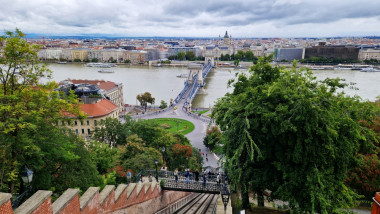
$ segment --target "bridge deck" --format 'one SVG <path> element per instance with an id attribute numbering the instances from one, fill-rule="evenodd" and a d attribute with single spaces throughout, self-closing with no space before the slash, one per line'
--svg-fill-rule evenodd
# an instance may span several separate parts
<path id="1" fill-rule="evenodd" d="M 223 185 L 222 184 L 212 183 L 207 183 L 192 181 L 187 182 L 182 180 L 178 180 L 177 183 L 175 180 L 171 179 L 162 179 L 160 180 L 164 180 L 164 186 L 161 187 L 165 190 L 192 192 L 205 193 L 218 194 L 220 193 Z"/>

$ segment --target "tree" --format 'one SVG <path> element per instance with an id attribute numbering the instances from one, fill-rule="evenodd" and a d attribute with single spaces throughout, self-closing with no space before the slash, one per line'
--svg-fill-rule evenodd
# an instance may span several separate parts
<path id="1" fill-rule="evenodd" d="M 18 29 L 14 32 L 7 31 L 0 39 L 0 79 L 1 83 L 0 92 L 0 140 L 0 189 L 7 192 L 14 193 L 21 183 L 18 175 L 21 169 L 27 164 L 31 168 L 38 171 L 45 167 L 49 173 L 57 169 L 57 160 L 61 160 L 61 162 L 74 160 L 80 158 L 69 149 L 78 146 L 64 137 L 68 135 L 55 126 L 56 122 L 62 119 L 62 113 L 63 111 L 77 115 L 81 118 L 77 104 L 78 102 L 72 95 L 66 96 L 56 91 L 52 90 L 58 86 L 54 83 L 48 83 L 44 85 L 39 85 L 39 80 L 44 77 L 49 77 L 51 72 L 45 66 L 38 63 L 37 51 L 39 46 L 31 45 L 24 40 L 24 34 Z"/>
<path id="2" fill-rule="evenodd" d="M 208 131 L 207 129 L 206 136 L 203 141 L 204 145 L 212 151 L 214 151 L 214 150 L 219 143 L 221 139 L 221 135 L 222 135 L 218 127 L 216 126 L 212 126 Z"/>
<path id="3" fill-rule="evenodd" d="M 373 104 L 361 101 L 359 97 L 348 97 L 342 92 L 336 92 L 340 88 L 344 88 L 347 84 L 342 83 L 340 79 L 327 79 L 319 82 L 310 72 L 297 70 L 295 66 L 290 70 L 269 65 L 271 58 L 259 58 L 258 63 L 252 67 L 250 75 L 240 74 L 234 83 L 234 90 L 218 101 L 212 113 L 223 133 L 222 137 L 223 151 L 230 177 L 235 183 L 241 184 L 243 200 L 243 207 L 248 207 L 248 190 L 254 190 L 258 195 L 259 202 L 263 205 L 263 190 L 268 189 L 272 191 L 272 196 L 290 203 L 291 208 L 311 213 L 335 213 L 341 208 L 353 205 L 357 195 L 343 183 L 349 170 L 358 164 L 358 149 L 363 146 L 370 148 L 374 138 L 373 132 L 364 126 L 362 121 L 372 121 L 378 110 Z"/>
<path id="4" fill-rule="evenodd" d="M 141 106 L 145 107 L 145 112 L 147 108 L 147 105 L 148 103 L 153 104 L 155 102 L 155 98 L 153 98 L 151 94 L 148 92 L 143 93 L 145 94 L 141 94 L 137 95 L 137 99 L 140 103 Z"/>
<path id="5" fill-rule="evenodd" d="M 114 118 L 105 118 L 107 119 L 101 121 L 99 125 L 95 127 L 94 134 L 93 133 L 94 138 L 98 140 L 108 144 L 110 148 L 119 145 L 123 145 L 125 144 L 125 140 L 131 133 L 126 127 L 127 123 L 122 124 L 118 119 Z M 126 118 L 127 122 L 131 118 Z"/>
<path id="6" fill-rule="evenodd" d="M 254 55 L 252 51 L 249 50 L 245 52 L 245 57 L 247 61 L 252 61 L 254 59 Z"/>
<path id="7" fill-rule="evenodd" d="M 184 60 L 185 60 L 186 54 L 183 52 L 178 52 L 177 57 L 177 59 L 181 61 Z"/>
<path id="8" fill-rule="evenodd" d="M 99 61 L 97 58 L 93 58 L 92 57 L 91 62 L 95 62 L 95 63 Z"/>
<path id="9" fill-rule="evenodd" d="M 163 100 L 162 99 L 159 107 L 160 109 L 164 109 L 167 108 L 168 104 Z"/>
<path id="10" fill-rule="evenodd" d="M 196 56 L 195 55 L 193 51 L 187 51 L 186 54 L 186 59 L 190 61 L 194 61 Z"/>

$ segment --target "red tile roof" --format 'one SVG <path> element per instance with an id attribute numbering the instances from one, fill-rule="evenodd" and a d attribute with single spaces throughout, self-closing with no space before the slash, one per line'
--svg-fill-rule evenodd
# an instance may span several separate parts
<path id="1" fill-rule="evenodd" d="M 111 113 L 117 109 L 119 107 L 107 99 L 105 99 L 93 104 L 81 104 L 80 106 L 80 110 L 84 112 L 84 114 L 88 116 L 89 117 L 97 117 L 106 115 Z"/>
<path id="2" fill-rule="evenodd" d="M 102 80 L 91 80 L 73 79 L 67 79 L 74 84 L 89 84 L 96 85 L 101 89 L 108 91 L 112 89 L 117 88 L 117 86 L 114 82 Z"/>

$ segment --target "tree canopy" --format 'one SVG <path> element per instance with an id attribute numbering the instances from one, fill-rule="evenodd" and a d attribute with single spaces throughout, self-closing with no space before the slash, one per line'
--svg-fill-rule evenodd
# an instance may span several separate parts
<path id="1" fill-rule="evenodd" d="M 136 99 L 140 102 L 141 106 L 145 107 L 145 111 L 146 111 L 147 105 L 148 103 L 153 104 L 155 102 L 155 98 L 152 97 L 151 93 L 147 92 L 145 92 L 145 93 L 137 95 Z"/>
<path id="2" fill-rule="evenodd" d="M 229 81 L 234 87 L 233 92 L 218 100 L 212 114 L 222 131 L 223 154 L 226 160 L 225 165 L 233 182 L 241 185 L 243 196 L 243 208 L 248 206 L 248 190 L 257 192 L 260 204 L 263 205 L 262 192 L 266 189 L 272 190 L 272 197 L 289 202 L 292 209 L 299 209 L 306 212 L 331 213 L 336 212 L 353 204 L 358 195 L 344 184 L 348 170 L 358 165 L 358 152 L 363 149 L 374 151 L 373 143 L 374 139 L 373 131 L 363 126 L 363 121 L 371 122 L 379 110 L 370 102 L 362 102 L 359 97 L 348 97 L 343 93 L 336 90 L 348 86 L 339 79 L 327 79 L 319 82 L 309 71 L 296 69 L 295 62 L 293 68 L 289 70 L 278 67 L 272 67 L 269 63 L 271 58 L 260 58 L 257 64 L 253 66 L 249 74 L 241 73 L 235 81 Z"/>
<path id="3" fill-rule="evenodd" d="M 60 120 L 65 120 L 62 113 L 67 112 L 77 115 L 82 118 L 77 105 L 78 101 L 72 94 L 67 96 L 53 90 L 58 85 L 50 82 L 43 84 L 39 82 L 41 78 L 50 76 L 50 72 L 45 65 L 39 65 L 37 54 L 38 46 L 27 43 L 24 39 L 24 34 L 17 28 L 15 32 L 7 32 L 0 39 L 0 79 L 1 83 L 0 92 L 0 173 L 0 191 L 14 193 L 22 190 L 22 183 L 19 176 L 20 170 L 27 166 L 35 172 L 33 183 L 34 189 L 45 189 L 54 187 L 60 190 L 69 182 L 63 178 L 61 172 L 68 176 L 70 168 L 64 164 L 69 164 L 73 167 L 88 167 L 82 171 L 73 172 L 70 183 L 80 187 L 88 186 L 92 183 L 97 183 L 96 168 L 89 162 L 88 153 L 83 150 L 84 146 L 83 142 L 67 130 L 61 128 L 55 125 Z M 77 178 L 84 175 L 96 175 L 91 178 Z"/>

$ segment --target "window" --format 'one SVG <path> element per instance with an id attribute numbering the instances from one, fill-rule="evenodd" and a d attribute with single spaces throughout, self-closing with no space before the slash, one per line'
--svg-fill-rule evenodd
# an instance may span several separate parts
<path id="1" fill-rule="evenodd" d="M 92 134 L 91 133 L 90 129 L 86 130 L 88 131 L 88 135 Z"/>
<path id="2" fill-rule="evenodd" d="M 82 130 L 82 134 L 86 133 L 85 132 L 83 128 Z"/>
<path id="3" fill-rule="evenodd" d="M 77 125 L 78 125 L 77 121 L 75 119 L 74 124 Z"/>
<path id="4" fill-rule="evenodd" d="M 83 121 L 80 121 L 81 125 L 83 125 Z"/>
<path id="5" fill-rule="evenodd" d="M 65 124 L 64 121 L 61 121 L 62 126 L 66 125 Z"/>
<path id="6" fill-rule="evenodd" d="M 96 127 L 97 123 L 97 120 L 94 120 L 94 124 Z"/>
<path id="7" fill-rule="evenodd" d="M 75 130 L 76 134 L 78 134 L 78 129 Z"/>
<path id="8" fill-rule="evenodd" d="M 90 121 L 88 119 L 87 121 L 87 125 L 90 125 Z"/>

